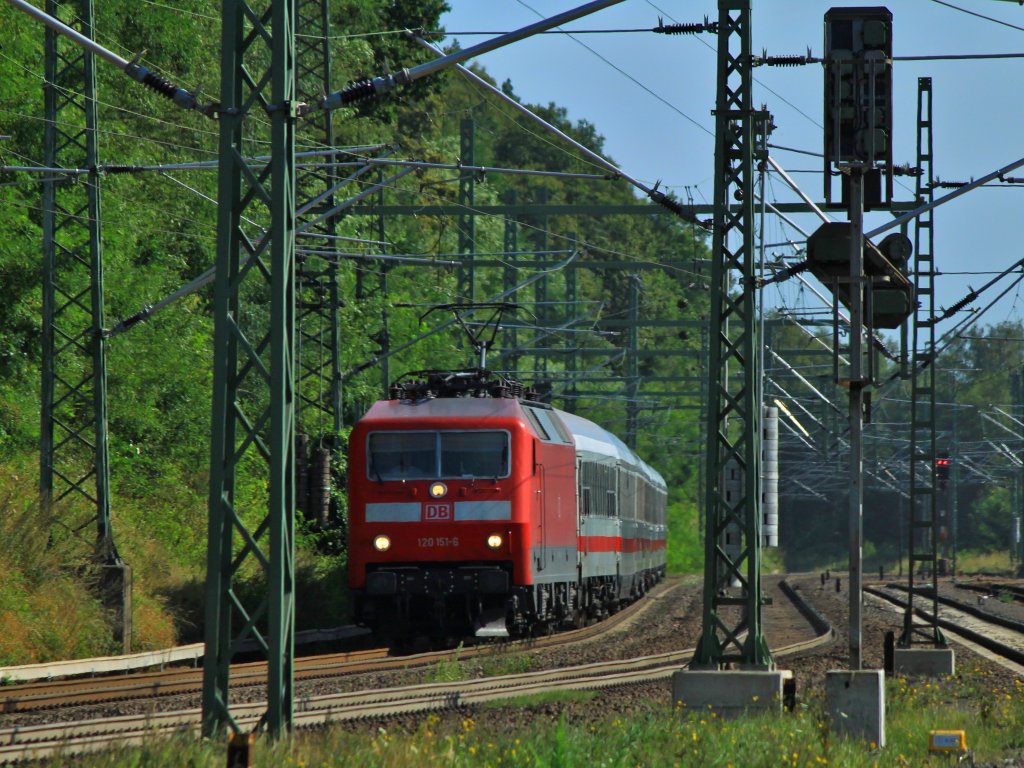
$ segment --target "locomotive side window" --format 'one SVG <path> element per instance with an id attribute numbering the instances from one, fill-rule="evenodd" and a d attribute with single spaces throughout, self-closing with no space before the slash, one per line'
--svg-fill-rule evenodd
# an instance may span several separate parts
<path id="1" fill-rule="evenodd" d="M 441 476 L 454 478 L 461 477 L 506 477 L 509 473 L 509 438 L 506 432 L 441 432 Z"/>
<path id="2" fill-rule="evenodd" d="M 380 480 L 421 479 L 430 479 L 437 476 L 436 444 L 436 432 L 377 432 L 369 434 L 369 453 L 368 470 L 371 478 Z"/>
<path id="3" fill-rule="evenodd" d="M 523 409 L 531 425 L 537 434 L 542 440 L 547 441 L 551 440 L 550 436 L 541 423 L 538 418 L 537 413 L 533 408 L 525 407 Z"/>
<path id="4" fill-rule="evenodd" d="M 573 443 L 572 438 L 558 418 L 554 416 L 552 411 L 538 407 L 524 406 L 523 410 L 537 435 L 545 442 L 563 443 L 569 445 Z"/>
<path id="5" fill-rule="evenodd" d="M 549 439 L 553 442 L 560 442 L 568 444 L 572 444 L 572 441 L 552 412 L 541 409 L 532 409 L 537 419 L 543 426 L 545 432 L 549 435 Z"/>

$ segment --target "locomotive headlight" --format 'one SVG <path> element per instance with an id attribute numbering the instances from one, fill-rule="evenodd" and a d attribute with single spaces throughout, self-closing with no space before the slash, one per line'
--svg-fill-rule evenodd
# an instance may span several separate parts
<path id="1" fill-rule="evenodd" d="M 486 543 L 488 547 L 495 550 L 500 548 L 503 543 L 503 539 L 501 535 L 497 534 L 492 534 L 487 537 Z"/>
<path id="2" fill-rule="evenodd" d="M 435 499 L 444 497 L 447 492 L 447 488 L 445 484 L 441 482 L 433 482 L 429 488 L 429 495 Z"/>
<path id="3" fill-rule="evenodd" d="M 373 540 L 373 545 L 376 550 L 380 552 L 384 552 L 388 550 L 391 545 L 390 537 L 386 535 L 376 535 Z"/>

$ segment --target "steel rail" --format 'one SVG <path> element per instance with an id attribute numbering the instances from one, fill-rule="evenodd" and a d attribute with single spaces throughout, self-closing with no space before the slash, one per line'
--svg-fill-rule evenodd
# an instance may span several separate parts
<path id="1" fill-rule="evenodd" d="M 939 616 L 936 622 L 949 637 L 958 637 L 965 641 L 976 644 L 1015 665 L 1017 672 L 1024 666 L 1024 650 L 1008 646 L 986 635 Z M 865 587 L 864 592 L 901 607 L 906 607 L 906 601 L 881 589 Z M 975 615 L 980 620 L 1006 628 L 1005 619 L 994 618 L 990 615 L 982 617 Z M 931 621 L 933 615 L 921 608 L 915 608 L 915 612 L 920 618 Z M 955 609 L 969 615 L 974 615 L 969 607 L 959 603 Z M 1020 631 L 1015 626 L 1012 631 Z"/>

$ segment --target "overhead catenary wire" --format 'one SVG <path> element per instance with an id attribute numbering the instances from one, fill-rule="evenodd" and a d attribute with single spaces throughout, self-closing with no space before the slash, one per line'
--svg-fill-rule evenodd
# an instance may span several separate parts
<path id="1" fill-rule="evenodd" d="M 182 108 L 196 111 L 209 117 L 215 117 L 215 105 L 201 104 L 192 93 L 175 85 L 168 80 L 138 63 L 138 58 L 130 62 L 24 0 L 7 0 L 9 4 L 46 25 L 78 46 L 124 71 L 129 77 L 169 99 Z"/>
<path id="2" fill-rule="evenodd" d="M 641 89 L 695 126 L 709 135 L 714 136 L 713 132 L 675 105 L 601 54 L 580 40 L 573 39 L 572 30 L 565 31 L 566 36 L 578 45 L 583 48 Z M 702 25 L 674 25 L 681 31 L 697 31 L 697 27 L 702 31 L 710 31 L 717 28 L 717 24 L 711 25 L 706 23 Z M 539 12 L 523 0 L 515 0 L 521 5 L 541 17 Z"/>
<path id="3" fill-rule="evenodd" d="M 985 290 L 994 285 L 1003 278 L 1024 266 L 1024 258 L 1016 262 L 1010 267 L 999 273 L 978 290 L 970 289 L 966 296 L 953 304 L 950 308 L 944 310 L 935 320 L 937 322 L 945 319 L 960 311 L 975 301 Z M 1010 285 L 1011 288 L 1019 282 L 1020 278 Z M 1005 295 L 1006 291 L 1000 295 Z"/>
<path id="4" fill-rule="evenodd" d="M 199 160 L 174 163 L 152 164 L 126 164 L 100 163 L 94 166 L 69 168 L 38 166 L 18 166 L 0 165 L 0 171 L 59 173 L 73 176 L 84 175 L 95 172 L 110 175 L 133 173 L 196 170 L 209 170 L 216 171 L 219 167 L 219 160 Z M 392 145 L 386 144 L 304 151 L 295 153 L 296 159 L 344 154 L 349 155 L 358 155 L 362 153 L 381 151 Z M 270 163 L 271 155 L 260 155 L 246 160 L 248 165 L 257 166 L 262 163 Z M 365 162 L 374 158 L 364 158 Z"/>
<path id="5" fill-rule="evenodd" d="M 959 335 L 965 329 L 977 323 L 981 318 L 985 314 L 996 305 L 1001 298 L 1005 297 L 1005 295 L 1024 279 L 1024 274 L 1019 275 L 985 307 L 968 317 L 952 329 L 944 334 L 942 340 L 942 346 L 937 349 L 935 353 L 936 357 L 955 342 Z M 995 281 L 990 281 L 989 286 L 994 285 Z"/>
<path id="6" fill-rule="evenodd" d="M 454 65 L 529 37 L 539 32 L 588 15 L 621 2 L 623 0 L 593 0 L 583 5 L 523 27 L 507 34 L 446 55 L 411 68 L 403 68 L 396 73 L 363 79 L 327 96 L 318 102 L 300 107 L 299 114 L 306 114 L 319 110 L 331 110 L 360 103 L 385 94 L 398 87 L 437 73 Z"/>
<path id="7" fill-rule="evenodd" d="M 970 191 L 1004 175 L 1024 165 L 1024 157 L 997 170 L 983 176 L 955 190 L 949 194 L 935 199 L 917 208 L 892 219 L 879 227 L 865 233 L 865 237 L 870 239 L 915 219 L 925 213 L 949 202 L 958 197 Z"/>
<path id="8" fill-rule="evenodd" d="M 295 252 L 299 255 L 310 255 L 319 257 L 328 263 L 336 263 L 341 260 L 357 260 L 386 261 L 399 263 L 445 267 L 455 267 L 462 266 L 464 262 L 460 261 L 375 253 L 346 253 L 333 250 L 328 250 L 301 248 L 296 248 Z"/>
<path id="9" fill-rule="evenodd" d="M 349 379 L 367 369 L 411 347 L 425 339 L 456 324 L 457 320 L 453 318 L 439 324 L 433 328 L 402 344 L 373 357 L 369 360 L 348 370 L 342 374 L 343 381 Z M 487 304 L 498 302 L 513 295 L 520 290 L 559 271 L 567 266 L 577 258 L 580 252 L 576 250 L 568 257 L 551 268 L 538 273 L 496 295 L 492 298 L 487 300 Z"/>
<path id="10" fill-rule="evenodd" d="M 1020 31 L 1024 31 L 1024 27 L 1019 26 L 973 11 L 964 8 L 953 4 L 944 0 L 932 0 L 930 1 L 968 15 L 974 16 L 993 23 L 1011 28 Z"/>
<path id="11" fill-rule="evenodd" d="M 810 205 L 816 214 L 825 222 L 831 221 L 823 211 L 800 191 L 798 186 L 778 165 L 774 164 L 786 182 L 800 195 L 805 198 L 805 202 Z M 832 304 L 801 274 L 801 270 L 797 270 L 794 266 L 791 270 L 791 277 L 795 277 L 802 284 L 810 290 L 827 306 Z M 871 330 L 870 337 L 873 345 L 889 359 L 895 360 L 895 355 L 875 332 Z M 769 202 L 766 207 L 807 238 L 811 237 L 808 233 L 796 224 Z M 839 309 L 837 316 L 849 325 L 849 317 Z M 799 250 L 793 243 L 794 249 Z"/>
<path id="12" fill-rule="evenodd" d="M 992 407 L 991 408 L 1020 426 L 1024 428 L 1024 421 L 1023 421 L 1008 413 L 1001 408 L 993 404 L 989 406 Z"/>
<path id="13" fill-rule="evenodd" d="M 483 176 L 489 174 L 515 175 L 587 180 L 613 180 L 620 174 L 600 174 L 529 169 L 474 165 L 462 163 L 443 163 L 396 159 L 386 159 L 367 158 L 357 161 L 317 164 L 310 164 L 305 167 L 334 167 L 338 168 L 351 167 L 366 164 L 373 166 L 393 166 L 410 167 L 418 170 L 427 169 L 447 170 L 467 172 Z"/>
<path id="14" fill-rule="evenodd" d="M 546 30 L 536 33 L 541 35 L 592 34 L 631 33 L 656 33 L 660 29 L 656 27 L 643 27 L 641 28 L 620 28 L 594 29 Z M 483 36 L 488 35 L 494 36 L 508 34 L 509 30 L 501 31 L 452 31 L 446 30 L 423 31 L 423 34 L 433 37 Z"/>
<path id="15" fill-rule="evenodd" d="M 519 227 L 535 232 L 546 232 L 548 235 L 591 253 L 598 253 L 618 257 L 623 260 L 658 267 L 678 275 L 684 275 L 694 278 L 707 277 L 703 272 L 691 270 L 675 264 L 664 264 L 654 259 L 646 258 L 638 258 L 635 253 L 622 251 L 610 245 L 592 240 L 582 241 L 570 238 L 557 232 L 532 224 L 522 221 L 518 221 Z M 474 215 L 490 219 L 501 219 L 500 214 L 495 214 L 470 206 L 454 203 L 453 205 Z M 436 199 L 442 199 L 447 205 L 449 201 L 437 193 L 424 191 L 426 195 L 434 195 Z M 510 263 L 508 266 L 519 268 L 521 265 Z M 368 182 L 356 182 L 362 184 Z"/>
<path id="16" fill-rule="evenodd" d="M 497 97 L 523 115 L 569 144 L 584 155 L 588 159 L 611 173 L 616 177 L 621 178 L 640 190 L 655 202 L 667 208 L 688 222 L 704 226 L 695 216 L 686 212 L 683 206 L 658 190 L 656 185 L 652 188 L 634 178 L 601 156 L 570 137 L 561 130 L 487 82 L 464 66 L 456 65 L 456 69 L 465 77 Z M 444 55 L 436 47 L 417 35 L 410 33 L 412 40 L 438 55 Z"/>
<path id="17" fill-rule="evenodd" d="M 998 420 L 983 411 L 979 410 L 978 413 L 983 418 L 999 427 L 1017 439 L 1024 439 L 1024 436 L 1003 424 Z"/>
<path id="18" fill-rule="evenodd" d="M 194 293 L 212 281 L 216 275 L 216 267 L 211 267 L 199 276 L 167 297 L 152 305 L 145 305 L 142 310 L 119 322 L 106 335 L 113 336 L 120 334 L 141 322 L 150 318 L 156 313 L 178 300 Z M 407 168 L 391 179 L 374 185 L 353 198 L 337 206 L 337 211 L 344 210 L 346 203 L 352 204 L 366 195 L 376 192 L 381 186 L 391 183 L 395 178 L 412 171 Z M 297 228 L 297 233 L 326 217 L 330 212 L 310 222 L 304 222 L 303 226 Z M 265 232 L 256 222 L 246 221 L 260 229 L 261 233 L 265 236 Z M 191 190 L 207 199 L 211 199 L 195 190 Z M 187 187 L 188 186 L 168 176 L 172 180 Z M 246 263 L 253 257 L 246 257 Z M 316 255 L 327 256 L 323 252 Z M 401 256 L 397 260 L 403 260 Z M 386 254 L 383 258 L 387 260 Z"/>

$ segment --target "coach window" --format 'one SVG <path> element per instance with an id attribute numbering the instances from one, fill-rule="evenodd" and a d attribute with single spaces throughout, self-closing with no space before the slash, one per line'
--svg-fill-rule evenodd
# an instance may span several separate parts
<path id="1" fill-rule="evenodd" d="M 634 475 L 626 469 L 620 469 L 620 506 L 622 515 L 624 519 L 635 519 L 635 494 Z"/>
<path id="2" fill-rule="evenodd" d="M 506 477 L 509 473 L 509 435 L 505 432 L 491 431 L 481 432 L 441 432 L 441 475 L 448 478 L 469 477 L 493 478 Z"/>
<path id="3" fill-rule="evenodd" d="M 611 468 L 604 464 L 595 463 L 591 465 L 594 479 L 593 486 L 596 495 L 593 500 L 594 514 L 607 517 L 615 515 L 613 483 Z"/>
<path id="4" fill-rule="evenodd" d="M 436 476 L 437 464 L 436 432 L 376 432 L 369 435 L 369 452 L 368 473 L 371 479 L 390 480 L 429 479 Z"/>
<path id="5" fill-rule="evenodd" d="M 583 486 L 581 492 L 581 498 L 582 516 L 590 516 L 592 512 L 591 507 L 591 487 Z"/>
<path id="6" fill-rule="evenodd" d="M 592 464 L 588 461 L 583 460 L 579 464 L 579 468 L 578 472 L 579 480 L 579 494 L 581 511 L 584 516 L 588 516 L 594 514 L 593 499 L 592 491 L 594 483 L 594 476 Z"/>
<path id="7" fill-rule="evenodd" d="M 618 517 L 616 494 L 614 490 L 607 490 L 606 495 L 608 507 L 607 513 L 609 517 Z"/>

